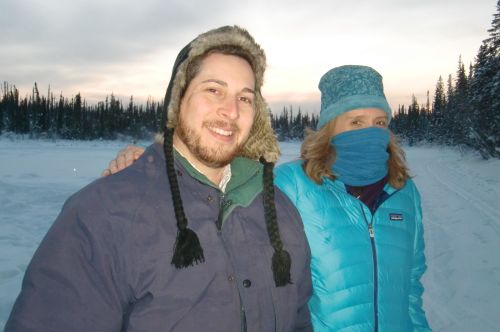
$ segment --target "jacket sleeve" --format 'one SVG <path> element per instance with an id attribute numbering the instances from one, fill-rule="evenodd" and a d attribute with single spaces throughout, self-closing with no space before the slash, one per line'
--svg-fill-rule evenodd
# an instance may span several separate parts
<path id="1" fill-rule="evenodd" d="M 71 203 L 71 198 L 66 204 L 36 251 L 28 267 L 24 277 L 21 291 L 15 303 L 5 328 L 6 332 L 25 331 L 120 331 L 122 324 L 122 313 L 126 304 L 124 292 L 119 289 L 121 274 L 114 240 L 105 216 L 95 213 L 92 205 L 80 206 Z M 88 222 L 90 218 L 95 218 L 94 222 Z"/>
<path id="2" fill-rule="evenodd" d="M 308 248 L 308 258 L 307 262 L 304 266 L 304 268 L 301 279 L 301 283 L 298 287 L 298 293 L 299 308 L 297 314 L 296 325 L 295 323 L 294 331 L 301 332 L 308 332 L 313 330 L 310 313 L 308 305 L 308 302 L 312 294 L 312 285 L 310 267 L 310 254 L 309 247 L 306 243 L 306 247 Z"/>
<path id="3" fill-rule="evenodd" d="M 422 214 L 420 196 L 415 186 L 414 188 L 415 214 L 415 220 L 416 226 L 414 244 L 414 252 L 412 265 L 410 291 L 409 298 L 409 313 L 413 326 L 413 331 L 431 331 L 428 324 L 425 313 L 423 309 L 422 296 L 424 289 L 421 282 L 421 278 L 427 268 L 424 253 L 424 242 L 423 233 Z"/>
<path id="4" fill-rule="evenodd" d="M 308 258 L 301 275 L 301 284 L 297 286 L 299 294 L 299 306 L 296 323 L 294 327 L 294 331 L 313 331 L 308 303 L 312 293 L 312 285 L 310 267 L 310 250 L 306 239 L 305 247 L 307 248 L 307 256 Z M 275 184 L 289 199 L 295 206 L 297 202 L 297 198 L 296 181 L 292 169 L 286 164 L 275 168 Z M 298 211 L 296 211 L 298 221 L 302 222 Z"/>

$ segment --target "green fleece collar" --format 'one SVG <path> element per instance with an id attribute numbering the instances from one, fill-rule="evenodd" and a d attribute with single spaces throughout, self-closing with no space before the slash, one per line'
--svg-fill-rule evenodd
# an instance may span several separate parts
<path id="1" fill-rule="evenodd" d="M 236 157 L 231 164 L 231 168 L 232 176 L 226 188 L 226 192 L 231 192 L 235 190 L 241 190 L 241 187 L 245 186 L 245 184 L 250 185 L 247 183 L 254 177 L 258 174 L 262 174 L 263 167 L 261 163 L 247 158 L 241 157 Z M 261 191 L 263 184 L 261 180 L 256 187 L 255 190 Z M 258 177 L 262 179 L 262 176 Z"/>
<path id="2" fill-rule="evenodd" d="M 232 175 L 230 180 L 226 187 L 225 193 L 219 192 L 226 202 L 223 215 L 223 220 L 225 220 L 235 207 L 239 206 L 244 207 L 248 207 L 259 193 L 263 190 L 263 165 L 256 161 L 243 157 L 236 157 L 231 163 L 231 171 Z M 220 191 L 221 190 L 203 174 L 198 171 L 181 155 L 174 149 L 174 153 L 175 159 L 179 161 L 193 178 Z"/>
<path id="3" fill-rule="evenodd" d="M 203 183 L 212 187 L 216 187 L 205 175 L 200 172 L 183 156 L 174 148 L 173 150 L 174 152 L 174 159 L 179 161 L 192 177 Z"/>

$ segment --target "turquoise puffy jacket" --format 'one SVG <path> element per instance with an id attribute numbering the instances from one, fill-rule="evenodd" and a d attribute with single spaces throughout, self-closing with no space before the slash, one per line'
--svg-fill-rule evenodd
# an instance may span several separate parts
<path id="1" fill-rule="evenodd" d="M 313 295 L 309 302 L 309 306 L 315 331 L 430 331 L 422 306 L 422 298 L 423 289 L 420 279 L 426 268 L 425 260 L 420 196 L 413 182 L 410 179 L 400 191 L 386 184 L 384 190 L 388 195 L 387 199 L 379 206 L 373 215 L 367 206 L 348 193 L 343 182 L 325 179 L 321 185 L 315 183 L 304 173 L 301 160 L 277 166 L 275 183 L 295 204 L 301 215 L 311 250 L 312 258 L 311 265 L 313 284 Z"/>

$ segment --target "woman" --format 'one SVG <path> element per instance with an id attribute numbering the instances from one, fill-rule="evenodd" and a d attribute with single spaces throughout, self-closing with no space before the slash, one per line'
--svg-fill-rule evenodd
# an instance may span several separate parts
<path id="1" fill-rule="evenodd" d="M 327 72 L 320 80 L 321 108 L 317 131 L 310 131 L 301 146 L 301 159 L 281 165 L 275 169 L 275 183 L 292 201 L 300 212 L 311 249 L 312 261 L 313 294 L 309 304 L 315 331 L 430 331 L 422 306 L 423 289 L 420 279 L 426 268 L 425 262 L 421 207 L 419 193 L 409 175 L 403 153 L 388 128 L 392 113 L 383 91 L 382 77 L 370 67 L 349 65 L 335 68 Z M 131 147 L 112 161 L 106 173 L 113 173 L 131 163 L 141 152 L 141 148 Z"/>
<path id="2" fill-rule="evenodd" d="M 419 193 L 409 175 L 403 152 L 396 143 L 388 128 L 392 113 L 383 92 L 382 78 L 374 69 L 363 66 L 342 66 L 329 71 L 320 79 L 321 107 L 318 131 L 309 133 L 301 147 L 301 159 L 277 167 L 275 183 L 296 205 L 302 217 L 312 256 L 313 294 L 309 304 L 315 331 L 402 331 L 429 330 L 421 299 L 423 291 L 420 278 L 426 269 Z"/>

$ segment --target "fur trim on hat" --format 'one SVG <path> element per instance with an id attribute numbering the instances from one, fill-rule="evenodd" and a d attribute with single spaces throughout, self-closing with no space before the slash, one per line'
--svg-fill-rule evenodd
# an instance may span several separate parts
<path id="1" fill-rule="evenodd" d="M 240 156 L 256 160 L 263 156 L 268 162 L 276 162 L 280 154 L 278 143 L 271 126 L 270 117 L 267 109 L 267 105 L 261 94 L 261 89 L 263 82 L 266 65 L 266 60 L 264 52 L 247 31 L 237 26 L 226 26 L 206 32 L 200 35 L 189 44 L 190 49 L 186 59 L 179 65 L 172 83 L 170 99 L 167 106 L 167 128 L 175 128 L 177 124 L 180 108 L 181 94 L 186 87 L 187 71 L 188 66 L 192 61 L 196 57 L 204 54 L 211 50 L 220 46 L 235 46 L 242 49 L 251 61 L 251 66 L 255 75 L 255 93 L 254 104 L 255 114 L 254 123 L 248 139 L 243 148 Z M 156 140 L 163 143 L 163 135 L 157 135 Z"/>

